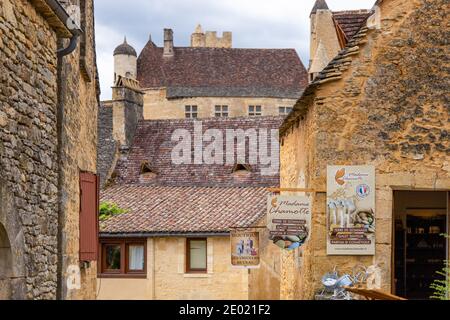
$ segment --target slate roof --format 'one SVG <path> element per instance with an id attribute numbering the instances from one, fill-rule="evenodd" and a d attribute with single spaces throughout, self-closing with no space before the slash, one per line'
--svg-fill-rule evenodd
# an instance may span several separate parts
<path id="1" fill-rule="evenodd" d="M 329 8 L 325 0 L 316 0 L 315 4 L 314 5 L 310 14 L 314 14 L 318 11 L 316 10 L 325 10 L 329 9 Z"/>
<path id="2" fill-rule="evenodd" d="M 325 83 L 341 79 L 344 72 L 348 69 L 352 62 L 352 57 L 359 54 L 360 45 L 362 45 L 367 42 L 366 38 L 369 28 L 365 25 L 357 32 L 347 44 L 345 48 L 341 50 L 335 58 L 325 67 L 323 71 L 319 73 L 312 83 L 306 88 L 302 95 L 298 100 L 295 105 L 292 111 L 284 120 L 280 128 L 280 137 L 282 138 L 297 121 L 299 117 L 303 115 L 311 102 L 310 98 L 313 98 L 318 87 Z"/>
<path id="3" fill-rule="evenodd" d="M 115 203 L 128 211 L 124 214 L 118 215 L 100 223 L 100 233 L 105 234 L 117 234 L 142 233 L 146 234 L 175 233 L 219 233 L 228 232 L 230 227 L 247 227 L 254 224 L 263 217 L 266 211 L 267 192 L 265 188 L 228 188 L 206 187 L 174 187 L 124 185 L 113 187 L 102 193 L 101 200 Z"/>
<path id="4" fill-rule="evenodd" d="M 131 55 L 137 57 L 137 54 L 135 50 L 132 46 L 127 43 L 126 38 L 125 38 L 123 43 L 117 47 L 115 49 L 113 55 Z"/>
<path id="5" fill-rule="evenodd" d="M 343 11 L 333 12 L 333 18 L 338 25 L 344 33 L 347 41 L 351 40 L 352 38 L 358 31 L 363 25 L 373 12 L 370 10 L 349 10 L 347 11 Z"/>
<path id="6" fill-rule="evenodd" d="M 256 49 L 226 48 L 174 47 L 174 57 L 163 57 L 163 48 L 158 47 L 150 40 L 140 54 L 138 60 L 138 79 L 142 88 L 167 88 L 167 98 L 171 99 L 186 97 L 226 96 L 233 97 L 269 97 L 298 99 L 308 82 L 307 72 L 298 55 L 294 49 Z"/>
<path id="7" fill-rule="evenodd" d="M 191 144 L 194 140 L 194 123 L 201 123 L 203 132 L 209 129 L 215 129 L 221 132 L 225 142 L 228 129 L 256 129 L 258 133 L 278 129 L 285 117 L 279 116 L 269 117 L 216 118 L 196 120 L 192 119 L 144 120 L 139 122 L 131 148 L 126 156 L 119 160 L 116 169 L 116 183 L 125 184 L 138 184 L 168 186 L 206 186 L 225 187 L 234 186 L 238 187 L 247 186 L 259 187 L 264 186 L 279 186 L 279 172 L 273 175 L 266 175 L 261 172 L 261 168 L 268 167 L 257 164 L 251 164 L 252 169 L 249 173 L 241 175 L 233 175 L 232 173 L 235 162 L 228 164 L 174 164 L 172 160 L 172 150 L 178 144 L 178 140 L 172 141 L 172 136 L 176 130 L 184 129 L 191 136 Z M 148 177 L 142 177 L 141 168 L 144 162 L 155 175 Z M 227 149 L 224 143 L 223 152 L 225 161 Z M 235 150 L 230 150 L 235 156 L 237 152 L 237 143 L 235 143 Z M 245 152 L 248 160 L 249 149 L 248 142 Z M 204 150 L 211 142 L 203 142 Z M 270 143 L 266 144 L 270 152 Z M 277 153 L 276 160 L 280 161 Z"/>

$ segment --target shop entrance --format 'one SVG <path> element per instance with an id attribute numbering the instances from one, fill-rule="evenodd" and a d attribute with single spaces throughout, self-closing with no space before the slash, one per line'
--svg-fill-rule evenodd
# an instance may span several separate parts
<path id="1" fill-rule="evenodd" d="M 394 214 L 395 220 L 394 231 L 393 260 L 394 278 L 393 287 L 395 294 L 409 299 L 429 299 L 433 292 L 430 286 L 434 279 L 444 279 L 435 272 L 444 268 L 444 260 L 449 259 L 449 240 L 440 234 L 449 233 L 449 214 L 448 206 L 450 193 L 437 191 L 394 191 Z"/>

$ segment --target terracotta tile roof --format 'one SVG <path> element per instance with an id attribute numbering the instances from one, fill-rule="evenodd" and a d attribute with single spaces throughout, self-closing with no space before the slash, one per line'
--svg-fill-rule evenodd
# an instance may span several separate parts
<path id="1" fill-rule="evenodd" d="M 367 33 L 370 29 L 366 26 L 363 26 L 353 37 L 347 44 L 345 48 L 341 50 L 337 56 L 325 67 L 323 71 L 319 73 L 312 83 L 306 88 L 302 95 L 298 100 L 295 105 L 292 112 L 285 118 L 280 128 L 280 138 L 287 134 L 288 132 L 294 125 L 307 109 L 310 103 L 312 103 L 311 99 L 314 98 L 317 88 L 325 83 L 341 79 L 344 72 L 349 68 L 353 61 L 353 57 L 359 54 L 360 50 L 360 46 L 367 42 Z"/>
<path id="2" fill-rule="evenodd" d="M 247 142 L 245 152 L 247 161 L 251 166 L 251 172 L 244 174 L 232 174 L 233 168 L 236 162 L 228 164 L 174 164 L 171 157 L 173 148 L 178 144 L 178 140 L 172 141 L 172 135 L 176 130 L 183 129 L 190 133 L 192 144 L 194 140 L 194 123 L 201 123 L 203 132 L 209 129 L 215 129 L 222 132 L 223 140 L 226 141 L 227 129 L 240 130 L 256 129 L 257 133 L 268 132 L 279 128 L 284 118 L 280 116 L 272 117 L 217 118 L 201 119 L 201 121 L 191 119 L 147 120 L 139 122 L 131 148 L 128 153 L 119 160 L 115 171 L 116 183 L 125 184 L 138 184 L 168 186 L 246 186 L 258 187 L 279 186 L 278 162 L 275 167 L 277 171 L 272 175 L 262 174 L 261 169 L 269 166 L 253 164 L 248 161 L 249 148 Z M 141 168 L 144 163 L 154 174 L 141 175 Z M 237 148 L 237 142 L 233 151 L 236 160 Z M 226 160 L 226 146 L 224 145 L 223 153 Z M 203 147 L 209 146 L 210 142 L 204 142 Z M 266 143 L 269 151 L 271 143 Z M 279 162 L 278 153 L 275 159 Z"/>
<path id="3" fill-rule="evenodd" d="M 167 87 L 167 98 L 173 98 L 203 96 L 266 97 L 290 98 L 297 99 L 308 84 L 307 72 L 298 55 L 294 49 L 261 49 L 178 47 L 174 47 L 174 57 L 168 58 L 163 58 L 163 48 L 157 47 L 153 42 L 149 41 L 140 54 L 138 60 L 138 79 L 142 88 Z"/>
<path id="4" fill-rule="evenodd" d="M 345 36 L 347 41 L 351 40 L 352 38 L 358 31 L 363 25 L 364 23 L 373 12 L 370 10 L 350 10 L 344 11 L 333 12 L 333 18 L 343 32 Z"/>
<path id="5" fill-rule="evenodd" d="M 118 215 L 100 223 L 100 232 L 104 234 L 131 233 L 212 233 L 225 232 L 229 231 L 229 227 L 247 227 L 255 224 L 265 214 L 267 197 L 267 192 L 265 188 L 229 188 L 187 187 L 171 187 L 123 185 L 109 188 L 101 192 L 101 201 L 107 201 L 117 203 L 121 208 L 128 209 L 126 213 Z"/>

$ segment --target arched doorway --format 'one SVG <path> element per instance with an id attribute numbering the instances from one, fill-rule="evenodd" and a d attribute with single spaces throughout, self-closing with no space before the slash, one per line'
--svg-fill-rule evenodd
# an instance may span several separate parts
<path id="1" fill-rule="evenodd" d="M 11 298 L 11 288 L 12 266 L 12 260 L 11 247 L 9 239 L 6 230 L 0 222 L 0 300 L 5 300 Z"/>

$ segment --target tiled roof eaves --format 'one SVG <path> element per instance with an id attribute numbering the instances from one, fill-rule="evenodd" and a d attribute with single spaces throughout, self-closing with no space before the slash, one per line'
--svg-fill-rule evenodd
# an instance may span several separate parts
<path id="1" fill-rule="evenodd" d="M 280 139 L 284 137 L 290 129 L 305 112 L 309 104 L 311 97 L 315 96 L 316 91 L 318 87 L 328 82 L 342 79 L 343 72 L 347 70 L 351 64 L 354 56 L 359 54 L 359 46 L 364 44 L 367 40 L 365 40 L 369 28 L 364 25 L 358 32 L 349 42 L 345 48 L 341 50 L 335 58 L 325 67 L 323 71 L 319 73 L 312 83 L 306 88 L 294 107 L 292 112 L 286 118 L 280 128 Z"/>
<path id="2" fill-rule="evenodd" d="M 195 97 L 251 97 L 280 98 L 298 99 L 301 95 L 302 91 L 283 88 L 263 87 L 210 87 L 167 87 L 167 99 L 173 99 Z"/>

